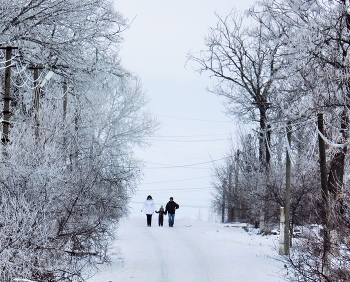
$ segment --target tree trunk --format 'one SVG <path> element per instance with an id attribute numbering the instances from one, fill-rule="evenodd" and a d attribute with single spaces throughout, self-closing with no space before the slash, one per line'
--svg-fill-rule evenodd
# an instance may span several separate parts
<path id="1" fill-rule="evenodd" d="M 259 123 L 260 127 L 259 151 L 259 159 L 263 167 L 264 172 L 269 170 L 269 165 L 271 157 L 270 154 L 269 148 L 270 144 L 269 145 L 271 133 L 269 129 L 270 127 L 266 125 L 266 109 L 260 109 L 260 119 Z"/>
<path id="2" fill-rule="evenodd" d="M 226 186 L 225 188 L 226 184 L 224 183 L 223 182 L 222 189 L 223 187 L 222 194 L 222 202 L 221 211 L 222 218 L 221 220 L 223 224 L 225 221 L 225 216 L 226 200 Z"/>
<path id="3" fill-rule="evenodd" d="M 228 168 L 229 172 L 228 170 L 228 222 L 232 222 L 234 217 L 234 194 L 232 182 L 232 165 L 230 164 Z"/>
<path id="4" fill-rule="evenodd" d="M 259 151 L 259 160 L 261 164 L 261 173 L 268 175 L 269 171 L 269 167 L 270 159 L 271 158 L 269 148 L 270 136 L 271 134 L 266 124 L 266 109 L 263 103 L 259 108 L 260 114 L 260 128 Z M 261 206 L 260 217 L 260 233 L 264 233 L 266 224 L 265 223 L 265 215 L 267 207 L 266 199 L 267 191 L 267 185 L 268 181 L 265 181 L 264 187 L 262 187 L 263 191 L 262 192 Z"/>

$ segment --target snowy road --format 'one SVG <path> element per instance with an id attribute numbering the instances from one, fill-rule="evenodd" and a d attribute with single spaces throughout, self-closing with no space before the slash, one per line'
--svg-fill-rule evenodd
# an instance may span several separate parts
<path id="1" fill-rule="evenodd" d="M 250 235 L 239 227 L 226 227 L 222 224 L 176 218 L 174 228 L 169 228 L 165 222 L 164 227 L 158 227 L 154 218 L 152 227 L 147 227 L 145 218 L 134 218 L 123 222 L 118 230 L 119 238 L 115 245 L 116 249 L 121 251 L 122 257 L 115 254 L 112 266 L 103 266 L 102 271 L 87 281 L 92 282 L 123 282 L 127 281 L 138 282 L 230 282 L 234 281 L 241 282 L 275 282 L 284 281 L 281 277 L 283 264 L 268 256 L 276 256 L 276 251 L 272 248 L 278 238 Z"/>

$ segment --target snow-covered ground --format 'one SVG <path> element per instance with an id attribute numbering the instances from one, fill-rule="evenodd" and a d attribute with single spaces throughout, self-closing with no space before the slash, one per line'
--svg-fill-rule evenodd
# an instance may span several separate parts
<path id="1" fill-rule="evenodd" d="M 275 282 L 284 281 L 284 267 L 277 254 L 278 236 L 263 236 L 257 235 L 252 232 L 246 232 L 240 225 L 216 223 L 198 220 L 179 218 L 175 218 L 175 223 L 173 228 L 168 227 L 166 219 L 162 228 L 157 225 L 157 216 L 153 216 L 152 227 L 146 227 L 146 217 L 123 219 L 118 230 L 118 239 L 115 243 L 114 248 L 115 253 L 112 257 L 113 261 L 111 265 L 101 266 L 101 271 L 87 281 L 90 282 L 123 282 L 127 281 L 138 282 L 227 282 Z"/>

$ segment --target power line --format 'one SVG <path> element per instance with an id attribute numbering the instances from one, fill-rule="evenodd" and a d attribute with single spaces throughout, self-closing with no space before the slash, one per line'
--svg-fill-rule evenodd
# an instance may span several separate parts
<path id="1" fill-rule="evenodd" d="M 225 139 L 211 139 L 205 140 L 201 139 L 197 140 L 174 140 L 168 139 L 170 140 L 164 140 L 151 138 L 148 140 L 153 141 L 170 142 L 186 142 L 184 143 L 189 142 L 208 142 L 223 141 L 227 141 L 226 137 Z"/>
<path id="2" fill-rule="evenodd" d="M 178 191 L 189 192 L 193 192 L 195 190 L 209 190 L 214 188 L 211 186 L 208 186 L 204 187 L 196 187 L 178 188 L 172 188 L 160 190 L 154 189 L 155 190 L 149 189 L 146 190 L 153 194 L 160 194 L 167 193 L 171 190 L 172 191 Z"/>
<path id="3" fill-rule="evenodd" d="M 204 164 L 211 163 L 217 161 L 223 160 L 227 158 L 228 157 L 225 157 L 223 158 L 199 163 L 183 165 L 173 166 L 165 164 L 161 164 L 149 162 L 146 163 L 158 165 L 162 165 L 164 167 L 155 167 L 158 168 L 179 168 L 195 166 Z M 150 167 L 149 169 L 151 169 Z M 152 169 L 154 169 L 153 167 Z"/>
<path id="4" fill-rule="evenodd" d="M 201 205 L 185 205 L 187 204 L 183 205 L 182 203 L 181 207 L 192 208 L 208 208 L 212 207 L 208 205 L 207 206 Z M 145 202 L 134 201 L 130 201 L 130 203 L 137 204 L 142 204 Z"/>
<path id="5" fill-rule="evenodd" d="M 176 182 L 186 181 L 188 180 L 201 179 L 211 177 L 209 176 L 205 176 L 203 177 L 199 177 L 191 178 L 183 179 L 173 180 L 163 181 L 155 182 L 141 183 L 142 185 L 155 184 L 163 183 Z"/>
<path id="6" fill-rule="evenodd" d="M 211 134 L 195 135 L 166 135 L 154 136 L 150 136 L 150 138 L 185 138 L 200 137 L 217 136 L 226 136 L 231 134 L 229 133 L 222 133 L 220 134 Z"/>
<path id="7" fill-rule="evenodd" d="M 162 117 L 176 119 L 190 120 L 197 121 L 215 122 L 224 123 L 230 123 L 233 121 L 226 121 L 210 120 L 198 119 L 190 118 L 174 117 L 171 116 L 157 115 L 158 117 Z"/>

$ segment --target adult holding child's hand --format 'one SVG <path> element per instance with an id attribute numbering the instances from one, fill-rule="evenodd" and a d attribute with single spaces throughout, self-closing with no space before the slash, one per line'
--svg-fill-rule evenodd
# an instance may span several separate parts
<path id="1" fill-rule="evenodd" d="M 147 226 L 151 227 L 152 220 L 152 216 L 156 211 L 156 206 L 153 200 L 151 195 L 148 195 L 146 201 L 145 201 L 141 211 L 145 213 L 147 217 Z"/>
<path id="2" fill-rule="evenodd" d="M 168 214 L 169 227 L 173 227 L 174 224 L 175 212 L 176 209 L 179 209 L 179 205 L 175 202 L 173 201 L 173 197 L 170 197 L 170 201 L 167 203 L 165 213 L 169 213 Z"/>

